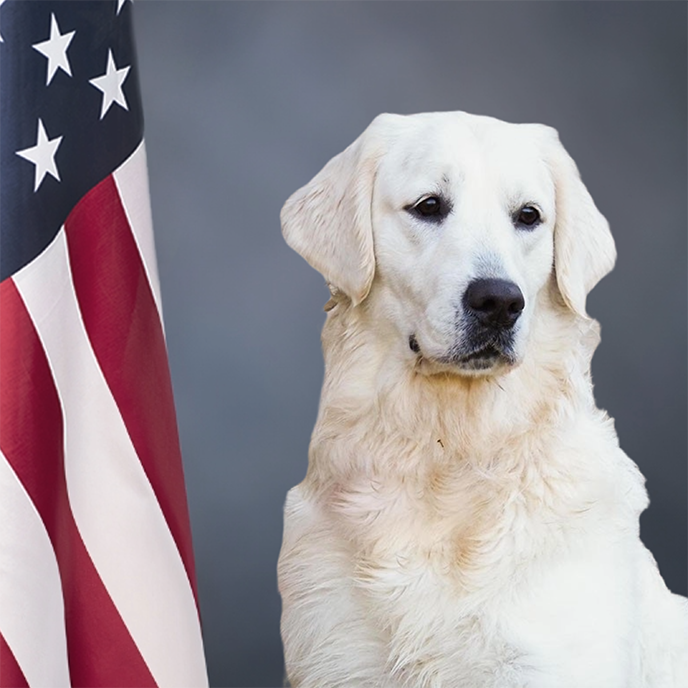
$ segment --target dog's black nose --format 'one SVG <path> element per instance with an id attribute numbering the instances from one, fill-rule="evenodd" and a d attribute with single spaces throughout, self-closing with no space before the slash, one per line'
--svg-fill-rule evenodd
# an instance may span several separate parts
<path id="1" fill-rule="evenodd" d="M 469 284 L 464 295 L 464 305 L 466 309 L 474 314 L 482 325 L 507 329 L 513 326 L 523 310 L 525 303 L 521 290 L 515 283 L 500 279 L 476 279 Z"/>

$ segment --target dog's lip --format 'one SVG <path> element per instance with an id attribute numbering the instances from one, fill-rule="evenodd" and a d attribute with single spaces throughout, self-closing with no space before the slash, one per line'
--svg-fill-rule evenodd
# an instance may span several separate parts
<path id="1" fill-rule="evenodd" d="M 507 348 L 502 347 L 496 342 L 491 342 L 487 343 L 483 343 L 467 353 L 464 351 L 455 351 L 448 357 L 443 362 L 459 369 L 470 371 L 486 370 L 505 365 L 509 367 L 515 364 L 516 360 L 512 352 Z"/>
<path id="2" fill-rule="evenodd" d="M 493 344 L 488 344 L 466 355 L 459 357 L 456 359 L 458 363 L 462 363 L 477 360 L 486 360 L 499 357 L 504 357 L 504 352 L 499 348 Z"/>
<path id="3" fill-rule="evenodd" d="M 489 339 L 478 342 L 473 342 L 471 347 L 461 348 L 457 347 L 448 353 L 440 356 L 430 354 L 421 346 L 415 333 L 408 336 L 408 346 L 415 355 L 419 365 L 430 365 L 430 371 L 438 366 L 438 370 L 448 372 L 457 370 L 470 373 L 492 370 L 506 366 L 510 367 L 517 363 L 516 359 L 509 344 Z"/>

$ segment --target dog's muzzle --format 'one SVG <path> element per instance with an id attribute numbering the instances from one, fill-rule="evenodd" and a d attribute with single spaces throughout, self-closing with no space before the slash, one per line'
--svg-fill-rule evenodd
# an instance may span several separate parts
<path id="1" fill-rule="evenodd" d="M 439 364 L 471 374 L 490 371 L 496 367 L 510 367 L 518 361 L 514 351 L 515 325 L 525 306 L 525 300 L 519 287 L 513 282 L 501 279 L 489 279 L 476 279 L 469 284 L 463 295 L 461 314 L 457 322 L 458 331 L 462 332 L 461 338 L 446 356 L 428 359 Z M 408 343 L 410 350 L 422 359 L 424 354 L 415 333 L 409 336 Z"/>
<path id="2" fill-rule="evenodd" d="M 515 357 L 513 349 L 514 337 L 514 327 L 525 306 L 525 300 L 519 287 L 513 282 L 501 279 L 475 279 L 467 287 L 462 300 L 463 306 L 463 323 L 464 339 L 461 347 L 452 351 L 451 359 L 454 364 L 468 372 L 486 371 L 501 363 L 511 365 L 515 363 Z"/>

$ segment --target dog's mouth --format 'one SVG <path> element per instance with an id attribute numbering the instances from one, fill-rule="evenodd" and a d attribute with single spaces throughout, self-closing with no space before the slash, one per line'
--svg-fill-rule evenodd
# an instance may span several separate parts
<path id="1" fill-rule="evenodd" d="M 453 350 L 446 356 L 432 360 L 425 358 L 415 335 L 410 335 L 409 340 L 409 347 L 417 356 L 419 360 L 429 360 L 440 365 L 443 370 L 458 368 L 462 373 L 479 373 L 497 368 L 510 367 L 516 364 L 516 359 L 510 342 L 493 341 L 476 344 L 467 352 L 465 348 Z"/>
<path id="2" fill-rule="evenodd" d="M 456 358 L 452 357 L 452 362 L 463 366 L 474 367 L 479 369 L 491 367 L 498 358 L 504 358 L 504 352 L 499 349 L 494 344 L 490 344 L 467 355 Z"/>

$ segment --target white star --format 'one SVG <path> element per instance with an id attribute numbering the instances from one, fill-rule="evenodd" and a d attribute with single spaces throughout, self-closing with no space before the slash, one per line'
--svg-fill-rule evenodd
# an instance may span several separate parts
<path id="1" fill-rule="evenodd" d="M 119 15 L 121 9 L 126 2 L 128 0 L 117 0 L 117 8 L 116 15 Z"/>
<path id="2" fill-rule="evenodd" d="M 4 42 L 2 35 L 0 33 L 0 43 Z M 0 5 L 2 5 L 5 0 L 0 0 Z"/>
<path id="3" fill-rule="evenodd" d="M 92 85 L 102 91 L 103 95 L 102 105 L 100 119 L 102 120 L 112 104 L 114 102 L 126 110 L 128 110 L 127 102 L 122 90 L 122 86 L 127 77 L 130 67 L 130 65 L 117 70 L 112 53 L 109 49 L 107 66 L 105 75 L 89 80 Z"/>
<path id="4" fill-rule="evenodd" d="M 48 139 L 41 118 L 38 121 L 37 142 L 35 146 L 16 152 L 16 154 L 31 162 L 35 165 L 35 178 L 34 193 L 38 190 L 46 174 L 53 176 L 56 180 L 61 181 L 54 158 L 63 137 L 61 136 L 51 140 Z"/>
<path id="5" fill-rule="evenodd" d="M 76 31 L 72 31 L 62 35 L 59 28 L 55 15 L 51 13 L 51 24 L 50 39 L 31 46 L 43 55 L 48 59 L 46 86 L 49 85 L 58 68 L 63 71 L 71 77 L 72 75 L 70 65 L 66 52 Z"/>

